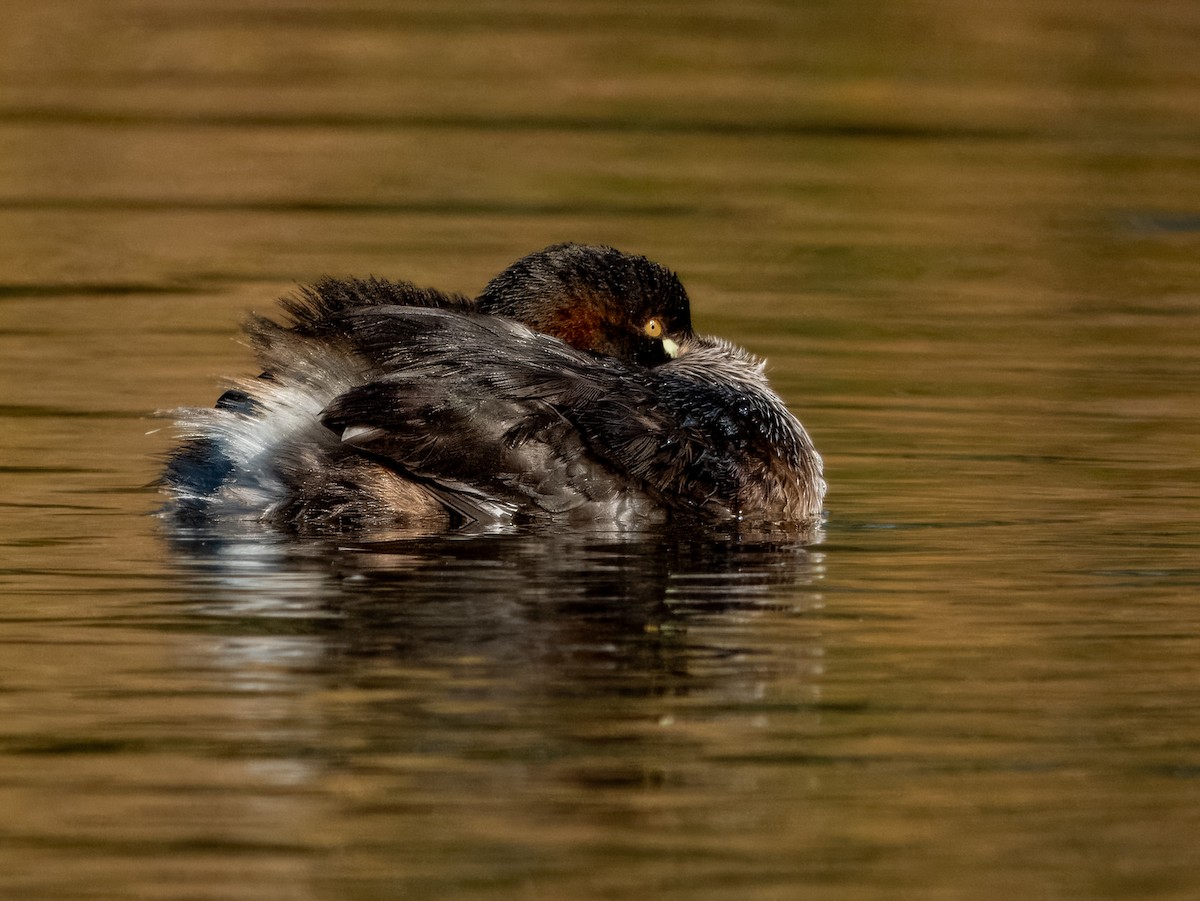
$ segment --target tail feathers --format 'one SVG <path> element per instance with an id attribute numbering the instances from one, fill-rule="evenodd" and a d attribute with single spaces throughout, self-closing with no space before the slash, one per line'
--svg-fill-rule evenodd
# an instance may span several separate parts
<path id="1" fill-rule="evenodd" d="M 287 492 L 284 467 L 302 465 L 319 466 L 315 458 L 338 446 L 337 439 L 320 424 L 318 417 L 326 398 L 303 386 L 288 385 L 274 379 L 258 379 L 227 390 L 214 408 L 178 410 L 176 426 L 184 441 L 169 457 L 161 481 L 177 509 L 189 512 L 206 511 L 214 515 L 239 515 L 267 511 L 282 502 Z"/>
<path id="2" fill-rule="evenodd" d="M 333 534 L 383 530 L 415 524 L 431 527 L 447 527 L 457 518 L 430 489 L 345 443 L 319 421 L 320 397 L 274 380 L 264 380 L 255 396 L 239 388 L 229 390 L 216 408 L 186 410 L 179 413 L 178 426 L 185 439 L 168 459 L 160 482 L 170 499 L 164 513 L 184 523 L 258 519 L 303 534 Z"/>

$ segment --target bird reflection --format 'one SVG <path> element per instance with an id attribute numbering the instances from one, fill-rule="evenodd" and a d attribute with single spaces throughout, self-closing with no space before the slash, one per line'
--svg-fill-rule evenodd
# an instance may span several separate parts
<path id="1" fill-rule="evenodd" d="M 197 614 L 221 618 L 229 629 L 308 631 L 320 638 L 332 660 L 384 657 L 409 662 L 484 659 L 494 666 L 519 668 L 527 676 L 538 667 L 559 691 L 682 691 L 699 654 L 711 671 L 715 660 L 735 657 L 742 649 L 735 647 L 698 649 L 687 638 L 690 626 L 780 609 L 798 611 L 821 600 L 814 588 L 824 566 L 817 531 L 804 536 L 732 533 L 681 535 L 666 529 L 633 533 L 528 531 L 498 534 L 403 537 L 370 543 L 297 541 L 267 534 L 176 528 L 169 533 L 175 563 L 186 578 L 188 603 Z M 638 680 L 651 673 L 670 677 L 674 682 Z"/>
<path id="2" fill-rule="evenodd" d="M 372 796 L 369 814 L 406 823 L 416 805 L 470 809 L 474 797 L 500 798 L 536 821 L 561 817 L 594 792 L 687 783 L 684 764 L 711 743 L 722 754 L 731 747 L 770 748 L 777 740 L 757 725 L 771 708 L 787 723 L 817 695 L 822 652 L 819 626 L 805 619 L 821 604 L 819 585 L 824 564 L 816 533 L 804 544 L 789 536 L 574 533 L 523 533 L 409 538 L 370 544 L 328 544 L 184 530 L 171 534 L 175 563 L 185 579 L 187 616 L 203 620 L 213 665 L 241 686 L 266 685 L 270 704 L 288 706 L 287 722 L 302 722 L 292 753 L 278 746 L 278 733 L 263 727 L 281 758 L 315 765 L 369 772 L 387 796 Z M 606 810 L 634 827 L 646 813 L 636 802 Z M 537 760 L 537 790 L 530 792 L 525 772 Z"/>

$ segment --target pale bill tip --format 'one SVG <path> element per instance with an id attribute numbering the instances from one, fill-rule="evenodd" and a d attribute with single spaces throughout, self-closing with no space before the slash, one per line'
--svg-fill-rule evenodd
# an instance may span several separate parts
<path id="1" fill-rule="evenodd" d="M 680 349 L 678 344 L 670 338 L 664 338 L 662 341 L 663 348 L 668 357 L 672 359 L 676 358 L 679 354 Z"/>

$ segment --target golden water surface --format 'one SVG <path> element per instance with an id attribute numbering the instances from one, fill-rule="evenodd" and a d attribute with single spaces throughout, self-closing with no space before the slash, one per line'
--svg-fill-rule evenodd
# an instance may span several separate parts
<path id="1" fill-rule="evenodd" d="M 802 2 L 469 2 L 121 0 L 2 0 L 0 39 L 0 897 L 18 899 L 831 899 L 1194 898 L 1200 895 L 1200 80 L 1200 6 L 1187 0 Z M 185 542 L 162 529 L 150 483 L 170 438 L 154 411 L 214 401 L 223 377 L 251 371 L 236 325 L 246 313 L 320 274 L 393 276 L 471 293 L 518 255 L 563 239 L 610 243 L 672 265 L 690 290 L 696 324 L 770 357 L 772 381 L 809 428 L 827 463 L 829 522 L 811 545 L 576 534 L 434 538 L 375 549 L 288 544 L 262 532 L 231 541 Z"/>

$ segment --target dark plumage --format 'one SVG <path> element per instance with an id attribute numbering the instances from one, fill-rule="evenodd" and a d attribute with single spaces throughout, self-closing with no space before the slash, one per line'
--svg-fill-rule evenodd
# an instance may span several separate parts
<path id="1" fill-rule="evenodd" d="M 257 517 L 305 534 L 562 518 L 627 525 L 669 519 L 810 524 L 819 518 L 824 490 L 820 460 L 803 428 L 766 384 L 761 361 L 724 341 L 693 335 L 686 293 L 674 275 L 656 263 L 611 249 L 560 244 L 522 259 L 491 282 L 476 301 L 398 282 L 325 280 L 283 304 L 289 319 L 282 324 L 256 316 L 246 326 L 264 372 L 229 389 L 213 410 L 187 410 L 179 421 L 185 440 L 170 458 L 163 479 L 174 513 L 192 518 Z"/>

